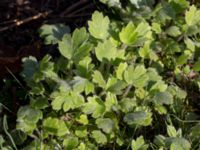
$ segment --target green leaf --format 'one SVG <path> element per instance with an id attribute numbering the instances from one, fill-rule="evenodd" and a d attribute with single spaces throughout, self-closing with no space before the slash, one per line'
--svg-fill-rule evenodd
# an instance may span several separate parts
<path id="1" fill-rule="evenodd" d="M 76 122 L 77 121 L 82 124 L 85 125 L 87 125 L 89 123 L 87 115 L 81 114 L 83 115 L 81 115 L 76 118 Z"/>
<path id="2" fill-rule="evenodd" d="M 13 139 L 16 144 L 16 145 L 20 145 L 24 143 L 27 139 L 27 134 L 20 130 L 12 130 L 11 133 L 11 135 Z M 1 146 L 1 142 L 0 140 L 0 144 Z"/>
<path id="3" fill-rule="evenodd" d="M 33 79 L 34 74 L 39 68 L 39 63 L 38 63 L 36 58 L 32 56 L 28 56 L 30 57 L 26 57 L 22 59 L 23 65 L 23 72 L 22 70 L 21 74 L 25 79 L 27 81 L 31 81 L 29 80 Z"/>
<path id="4" fill-rule="evenodd" d="M 139 88 L 135 89 L 135 95 L 137 98 L 138 99 L 146 99 L 144 98 L 148 95 L 148 91 L 146 91 L 146 90 L 142 88 Z"/>
<path id="5" fill-rule="evenodd" d="M 5 142 L 4 137 L 3 139 L 2 135 L 0 135 L 0 147 L 2 147 L 2 146 Z"/>
<path id="6" fill-rule="evenodd" d="M 87 128 L 84 126 L 80 126 L 82 127 L 77 127 L 75 131 L 75 135 L 81 138 L 87 137 L 88 131 L 87 133 Z"/>
<path id="7" fill-rule="evenodd" d="M 188 55 L 184 54 L 183 54 L 177 58 L 177 63 L 178 65 L 182 65 L 186 63 L 188 58 Z"/>
<path id="8" fill-rule="evenodd" d="M 57 24 L 51 25 L 45 24 L 41 26 L 39 30 L 40 37 L 44 38 L 45 40 L 44 39 L 45 44 L 57 44 L 59 40 L 60 41 L 62 39 L 63 35 L 68 33 L 70 32 L 70 28 L 69 27 L 64 25 L 65 24 Z"/>
<path id="9" fill-rule="evenodd" d="M 144 38 L 151 29 L 151 28 L 147 22 L 142 22 L 139 24 L 138 25 L 135 31 L 137 34 L 139 39 L 140 38 Z"/>
<path id="10" fill-rule="evenodd" d="M 86 95 L 87 95 L 94 92 L 94 84 L 93 83 L 88 81 L 87 83 L 86 81 L 85 91 Z"/>
<path id="11" fill-rule="evenodd" d="M 193 4 L 187 12 L 186 10 L 185 19 L 188 26 L 197 25 L 195 24 L 199 23 L 200 19 L 200 11 L 198 10 L 197 9 Z"/>
<path id="12" fill-rule="evenodd" d="M 121 32 L 119 34 L 120 40 L 124 43 L 128 45 L 133 45 L 135 43 L 137 39 L 137 34 L 139 33 L 135 32 L 135 30 L 136 28 L 132 22 L 129 22 L 127 26 L 123 28 Z"/>
<path id="13" fill-rule="evenodd" d="M 200 71 L 200 59 L 196 62 L 195 63 L 193 66 L 193 70 L 196 71 Z"/>
<path id="14" fill-rule="evenodd" d="M 173 26 L 169 27 L 166 31 L 167 34 L 173 37 L 176 37 L 180 35 L 181 33 L 180 29 L 176 26 Z"/>
<path id="15" fill-rule="evenodd" d="M 40 68 L 39 77 L 41 72 L 42 74 L 41 78 L 40 76 L 39 78 L 36 73 L 34 76 L 34 80 L 39 82 L 41 80 L 45 78 L 45 77 L 53 80 L 56 80 L 58 76 L 57 75 L 54 71 L 54 63 L 51 61 L 50 61 L 52 57 L 49 55 L 45 55 L 41 61 L 40 62 L 40 66 L 39 66 Z"/>
<path id="16" fill-rule="evenodd" d="M 68 128 L 63 120 L 60 120 L 56 118 L 49 117 L 47 118 L 43 121 L 43 127 L 46 132 L 51 135 L 62 136 L 67 135 L 65 134 L 69 133 L 69 129 Z"/>
<path id="17" fill-rule="evenodd" d="M 80 93 L 84 91 L 87 81 L 88 80 L 79 76 L 75 76 L 73 80 L 72 81 L 71 80 L 69 84 L 73 87 L 73 91 L 77 93 Z"/>
<path id="18" fill-rule="evenodd" d="M 68 59 L 72 59 L 73 55 L 73 45 L 71 44 L 71 40 L 72 40 L 70 35 L 69 34 L 65 35 L 62 39 L 63 40 L 58 43 L 59 47 L 58 48 L 61 54 L 62 55 L 66 58 Z"/>
<path id="19" fill-rule="evenodd" d="M 84 143 L 80 143 L 80 144 L 77 150 L 86 150 L 86 145 Z"/>
<path id="20" fill-rule="evenodd" d="M 166 141 L 168 145 L 170 142 L 170 150 L 190 150 L 191 149 L 191 145 L 186 139 L 182 138 L 168 138 Z"/>
<path id="21" fill-rule="evenodd" d="M 43 116 L 42 111 L 34 109 L 28 106 L 22 106 L 24 107 L 20 107 L 19 111 L 17 113 L 17 126 L 16 128 L 21 130 L 26 133 L 31 134 L 36 127 L 36 123 L 41 119 L 43 118 Z"/>
<path id="22" fill-rule="evenodd" d="M 89 51 L 90 52 L 92 48 L 92 44 L 88 43 L 85 43 L 88 41 L 89 35 L 84 27 L 83 27 L 79 29 L 77 29 L 73 32 L 72 39 L 72 43 L 74 51 L 73 58 L 77 62 L 81 60 L 85 57 L 89 55 Z"/>
<path id="23" fill-rule="evenodd" d="M 177 98 L 181 99 L 185 99 L 187 95 L 186 91 L 182 90 L 181 88 L 177 88 L 176 95 Z"/>
<path id="24" fill-rule="evenodd" d="M 89 97 L 88 100 L 87 104 L 86 102 L 83 109 L 83 112 L 86 114 L 92 114 L 93 119 L 94 118 L 97 118 L 104 115 L 106 107 L 105 109 L 105 107 L 104 103 L 100 98 L 96 97 Z"/>
<path id="25" fill-rule="evenodd" d="M 76 137 L 66 137 L 68 138 L 63 141 L 63 146 L 68 150 L 73 150 L 77 147 L 79 143 L 78 142 L 78 138 Z"/>
<path id="26" fill-rule="evenodd" d="M 152 43 L 148 42 L 144 42 L 146 43 L 144 44 L 143 49 L 142 47 L 139 51 L 139 55 L 143 58 L 148 58 L 150 55 L 151 49 L 150 48 L 150 44 Z"/>
<path id="27" fill-rule="evenodd" d="M 117 79 L 118 78 L 110 77 L 107 82 L 106 86 L 106 90 L 111 92 L 115 94 L 121 94 L 122 93 L 122 89 L 123 89 L 127 86 L 125 82 L 122 81 Z"/>
<path id="28" fill-rule="evenodd" d="M 124 77 L 125 81 L 129 84 L 133 84 L 136 87 L 144 87 L 147 83 L 147 82 L 149 79 L 148 75 L 146 74 L 146 70 L 144 66 L 143 65 L 139 65 L 134 68 L 133 66 L 129 66 L 125 72 L 124 73 Z"/>
<path id="29" fill-rule="evenodd" d="M 165 143 L 166 137 L 162 135 L 156 135 L 154 141 L 154 143 L 160 147 L 164 147 L 165 145 Z"/>
<path id="30" fill-rule="evenodd" d="M 92 16 L 92 21 L 90 21 L 88 22 L 89 26 L 89 31 L 93 37 L 98 38 L 96 39 L 101 39 L 103 40 L 107 38 L 109 34 L 108 32 L 109 28 L 110 21 L 108 17 L 107 16 L 105 17 L 104 18 L 103 14 L 97 11 L 95 11 Z"/>
<path id="31" fill-rule="evenodd" d="M 79 29 L 75 29 L 75 31 L 73 33 L 72 37 L 72 41 L 73 49 L 77 50 L 75 49 L 77 49 L 88 40 L 89 36 L 85 28 L 83 27 Z"/>
<path id="32" fill-rule="evenodd" d="M 84 90 L 86 94 L 92 93 L 94 90 L 94 84 L 86 79 L 79 76 L 75 76 L 73 80 L 68 83 L 73 87 L 73 91 L 76 93 L 82 93 Z"/>
<path id="33" fill-rule="evenodd" d="M 148 7 L 146 6 L 151 6 L 155 3 L 154 0 L 130 0 L 131 4 L 132 4 L 138 9 L 142 7 L 143 6 L 144 8 L 144 6 Z"/>
<path id="34" fill-rule="evenodd" d="M 140 7 L 140 3 L 144 0 L 130 0 L 130 1 L 135 7 L 139 9 Z"/>
<path id="35" fill-rule="evenodd" d="M 73 56 L 73 60 L 76 62 L 79 62 L 81 60 L 85 57 L 88 56 L 93 47 L 93 45 L 89 43 L 86 43 L 82 45 L 74 52 Z"/>
<path id="36" fill-rule="evenodd" d="M 121 80 L 123 79 L 123 74 L 125 70 L 127 67 L 127 63 L 120 63 L 117 69 L 116 70 L 116 77 Z"/>
<path id="37" fill-rule="evenodd" d="M 123 100 L 119 102 L 120 109 L 125 113 L 126 113 L 130 112 L 134 110 L 134 107 L 138 106 L 137 105 L 136 100 L 128 98 L 123 98 L 125 99 L 121 99 Z"/>
<path id="38" fill-rule="evenodd" d="M 195 51 L 195 45 L 193 41 L 191 39 L 187 38 L 184 40 L 184 41 L 186 45 L 187 48 L 193 52 Z"/>
<path id="39" fill-rule="evenodd" d="M 101 2 L 108 5 L 110 7 L 114 7 L 121 8 L 121 4 L 120 0 L 100 0 L 100 2 Z"/>
<path id="40" fill-rule="evenodd" d="M 164 115 L 162 114 L 167 114 L 167 110 L 165 106 L 161 105 L 157 105 L 155 106 L 154 107 L 154 108 L 159 114 Z"/>
<path id="41" fill-rule="evenodd" d="M 147 73 L 149 77 L 149 80 L 152 81 L 158 81 L 162 80 L 162 78 L 158 73 L 158 71 L 154 68 L 148 68 Z"/>
<path id="42" fill-rule="evenodd" d="M 101 73 L 102 72 L 100 72 L 96 70 L 95 72 L 94 70 L 93 77 L 93 82 L 98 84 L 98 86 L 103 88 L 103 90 L 106 86 L 106 83 Z"/>
<path id="43" fill-rule="evenodd" d="M 186 35 L 191 36 L 193 36 L 199 33 L 198 26 L 199 25 L 195 25 L 187 27 L 185 24 L 184 29 L 185 31 L 186 29 Z"/>
<path id="44" fill-rule="evenodd" d="M 52 148 L 53 146 L 52 142 L 51 144 L 50 142 L 49 145 L 45 144 L 42 142 L 40 141 L 42 140 L 36 139 L 32 141 L 26 146 L 22 148 L 24 149 L 21 150 L 37 150 L 42 148 L 42 150 L 48 150 Z M 9 150 L 11 150 L 10 148 Z"/>
<path id="45" fill-rule="evenodd" d="M 183 73 L 185 74 L 189 74 L 191 71 L 191 69 L 189 65 L 186 65 L 183 69 Z"/>
<path id="46" fill-rule="evenodd" d="M 194 138 L 199 138 L 200 136 L 200 123 L 197 123 L 196 125 L 191 128 L 191 132 L 190 135 Z"/>
<path id="47" fill-rule="evenodd" d="M 116 95 L 109 92 L 107 92 L 105 103 L 106 109 L 107 112 L 112 110 L 112 107 L 118 104 L 117 98 Z"/>
<path id="48" fill-rule="evenodd" d="M 189 1 L 185 0 L 174 0 L 170 2 L 170 4 L 174 9 L 177 13 L 182 13 L 183 12 L 189 7 L 190 3 Z"/>
<path id="49" fill-rule="evenodd" d="M 156 105 L 161 105 L 165 104 L 168 105 L 173 104 L 173 96 L 168 92 L 159 92 L 154 96 L 153 101 L 154 101 Z"/>
<path id="50" fill-rule="evenodd" d="M 74 109 L 78 108 L 82 106 L 83 106 L 84 102 L 85 102 L 83 96 L 78 94 L 74 92 L 71 92 L 69 99 L 65 101 L 64 105 L 63 106 L 64 111 L 68 111 L 70 109 L 68 108 Z"/>
<path id="51" fill-rule="evenodd" d="M 92 136 L 98 144 L 103 144 L 107 143 L 107 139 L 105 135 L 100 131 L 99 130 L 96 130 L 92 131 Z"/>
<path id="52" fill-rule="evenodd" d="M 75 71 L 76 74 L 82 77 L 88 78 L 89 79 L 92 73 L 94 67 L 94 63 L 93 65 L 91 61 L 93 60 L 89 57 L 86 57 L 80 61 L 79 62 L 77 65 L 77 69 Z"/>
<path id="53" fill-rule="evenodd" d="M 177 135 L 176 128 L 175 130 L 174 126 L 170 125 L 167 125 L 167 133 L 169 137 L 176 137 Z"/>
<path id="54" fill-rule="evenodd" d="M 151 85 L 150 91 L 152 95 L 153 93 L 153 95 L 158 92 L 164 92 L 167 88 L 168 87 L 166 83 L 164 81 L 160 80 L 160 82 L 158 79 L 158 81 Z"/>
<path id="55" fill-rule="evenodd" d="M 123 120 L 129 125 L 134 125 L 147 126 L 151 124 L 152 120 L 151 116 L 153 115 L 149 112 L 139 111 L 138 112 L 130 113 L 129 113 L 125 115 Z"/>
<path id="56" fill-rule="evenodd" d="M 51 94 L 51 98 L 53 99 L 51 104 L 54 110 L 59 110 L 63 109 L 64 111 L 68 111 L 70 109 L 75 109 L 81 107 L 84 103 L 84 98 L 80 95 L 78 93 L 65 91 L 59 90 L 61 91 L 56 91 Z"/>
<path id="57" fill-rule="evenodd" d="M 151 28 L 150 27 L 148 23 L 144 22 L 141 22 L 136 28 L 132 22 L 129 22 L 127 26 L 121 29 L 123 30 L 119 33 L 120 40 L 125 44 L 129 46 L 134 46 L 134 45 L 138 46 L 139 44 L 139 46 L 143 43 L 144 43 L 147 38 L 147 36 Z"/>
<path id="58" fill-rule="evenodd" d="M 96 56 L 99 61 L 103 61 L 103 59 L 105 59 L 109 61 L 114 60 L 116 58 L 117 50 L 115 45 L 109 40 L 105 40 L 102 44 L 100 41 L 95 49 L 95 52 Z"/>
<path id="59" fill-rule="evenodd" d="M 47 98 L 45 97 L 38 97 L 34 99 L 33 98 L 31 99 L 30 104 L 33 108 L 38 109 L 44 109 L 49 106 L 49 103 Z"/>
<path id="60" fill-rule="evenodd" d="M 95 123 L 97 124 L 98 128 L 102 129 L 104 132 L 108 134 L 111 133 L 114 128 L 114 122 L 109 118 L 101 118 L 97 119 Z"/>
<path id="61" fill-rule="evenodd" d="M 84 57 L 88 56 L 92 48 L 92 44 L 91 44 L 87 42 L 89 37 L 89 36 L 85 28 L 79 28 L 81 29 L 76 29 L 73 33 L 72 38 L 71 35 L 65 35 L 59 43 L 58 42 L 59 47 L 58 47 L 61 54 L 66 58 L 78 62 L 84 58 Z"/>
<path id="62" fill-rule="evenodd" d="M 149 145 L 145 144 L 145 142 L 143 136 L 138 137 L 136 140 L 132 140 L 131 146 L 132 150 L 147 150 L 148 146 Z"/>
<path id="63" fill-rule="evenodd" d="M 153 22 L 152 25 L 152 30 L 156 32 L 156 34 L 160 34 L 162 31 L 161 27 L 159 23 Z"/>

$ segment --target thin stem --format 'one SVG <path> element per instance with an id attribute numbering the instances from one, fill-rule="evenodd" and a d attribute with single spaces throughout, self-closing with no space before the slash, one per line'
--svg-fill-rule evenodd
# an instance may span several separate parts
<path id="1" fill-rule="evenodd" d="M 9 133 L 8 130 L 7 120 L 7 116 L 5 115 L 4 114 L 3 121 L 3 127 L 4 131 L 9 138 L 15 150 L 18 150 L 12 137 Z"/>
<path id="2" fill-rule="evenodd" d="M 127 96 L 131 89 L 133 85 L 129 85 L 126 89 L 122 97 L 123 97 L 123 98 Z"/>
<path id="3" fill-rule="evenodd" d="M 78 7 L 82 5 L 87 2 L 89 1 L 87 0 L 80 0 L 80 1 L 69 7 L 63 12 L 59 15 L 62 16 L 63 16 L 69 13 Z"/>
<path id="4" fill-rule="evenodd" d="M 25 91 L 26 89 L 25 88 L 21 83 L 15 76 L 11 71 L 10 69 L 6 67 L 6 69 L 17 82 Z"/>
<path id="5" fill-rule="evenodd" d="M 173 117 L 177 120 L 184 123 L 199 123 L 200 121 L 200 120 L 183 120 L 172 114 L 168 114 Z"/>

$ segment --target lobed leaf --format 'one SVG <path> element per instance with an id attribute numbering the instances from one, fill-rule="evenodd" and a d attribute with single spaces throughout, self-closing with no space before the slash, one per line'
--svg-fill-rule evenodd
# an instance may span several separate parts
<path id="1" fill-rule="evenodd" d="M 108 17 L 107 16 L 105 17 L 104 18 L 103 14 L 97 11 L 95 11 L 92 16 L 92 21 L 90 21 L 88 22 L 89 26 L 89 31 L 93 37 L 96 37 L 94 38 L 105 40 L 109 35 L 109 33 L 108 33 L 110 21 Z"/>

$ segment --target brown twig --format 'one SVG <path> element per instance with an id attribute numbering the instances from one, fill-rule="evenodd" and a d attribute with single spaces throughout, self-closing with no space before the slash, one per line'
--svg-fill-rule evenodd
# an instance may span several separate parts
<path id="1" fill-rule="evenodd" d="M 87 13 L 83 14 L 72 15 L 61 17 L 64 18 L 71 18 L 82 17 L 91 16 L 91 13 Z"/>
<path id="2" fill-rule="evenodd" d="M 74 11 L 68 15 L 67 14 L 67 18 L 69 15 L 70 17 L 73 16 L 79 12 L 80 12 L 94 6 L 94 4 L 91 4 L 87 5 L 75 11 Z"/>
<path id="3" fill-rule="evenodd" d="M 5 21 L 0 23 L 0 25 L 11 24 L 12 23 L 16 23 L 17 21 L 17 19 L 15 19 L 13 20 Z"/>
<path id="4" fill-rule="evenodd" d="M 73 5 L 72 5 L 62 12 L 60 15 L 62 17 L 74 10 L 76 8 L 82 5 L 83 5 L 83 4 L 88 2 L 88 0 L 80 0 L 80 1 L 76 3 Z"/>
<path id="5" fill-rule="evenodd" d="M 32 16 L 22 20 L 19 20 L 12 24 L 8 26 L 1 28 L 0 27 L 0 32 L 10 29 L 14 27 L 19 26 L 26 23 L 30 22 L 30 21 L 39 19 L 39 18 L 48 16 L 52 11 L 45 11 L 47 12 L 40 13 L 36 15 Z"/>

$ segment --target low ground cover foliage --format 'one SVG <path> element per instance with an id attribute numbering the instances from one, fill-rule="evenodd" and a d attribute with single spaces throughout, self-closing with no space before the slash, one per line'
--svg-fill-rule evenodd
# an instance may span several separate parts
<path id="1" fill-rule="evenodd" d="M 148 149 L 171 150 L 181 150 L 200 149 L 200 128 L 199 117 L 195 111 L 195 107 L 191 103 L 191 92 L 195 89 L 198 94 L 199 89 L 200 53 L 199 54 L 200 40 L 200 10 L 194 5 L 185 0 L 174 0 L 162 1 L 158 3 L 152 0 L 133 0 L 120 2 L 119 0 L 100 0 L 112 10 L 108 15 L 98 11 L 94 12 L 90 21 L 88 21 L 88 27 L 77 28 L 71 34 L 69 28 L 62 25 L 44 25 L 40 30 L 40 34 L 45 40 L 46 44 L 56 44 L 61 56 L 53 59 L 50 55 L 46 55 L 40 62 L 31 56 L 23 59 L 24 68 L 21 74 L 30 89 L 27 94 L 30 100 L 28 104 L 19 108 L 17 115 L 17 121 L 16 130 L 12 131 L 13 137 L 0 137 L 0 145 L 2 149 L 12 149 L 4 139 L 8 138 L 13 149 L 34 150 L 46 150 L 63 149 L 70 150 L 121 149 L 144 150 Z M 6 118 L 4 118 L 5 128 L 7 129 L 6 122 Z M 189 86 L 193 86 L 192 90 L 184 86 Z"/>

